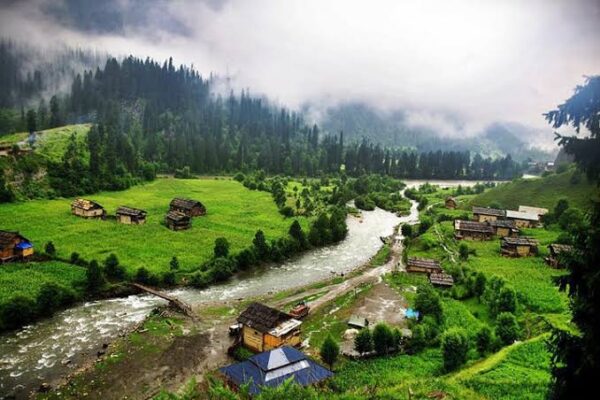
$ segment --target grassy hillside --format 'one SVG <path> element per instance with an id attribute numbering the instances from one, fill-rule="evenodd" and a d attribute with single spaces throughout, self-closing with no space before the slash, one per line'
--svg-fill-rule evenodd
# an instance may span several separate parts
<path id="1" fill-rule="evenodd" d="M 67 257 L 73 252 L 77 252 L 86 260 L 96 259 L 103 260 L 111 253 L 116 253 L 122 263 L 132 271 L 142 266 L 156 272 L 168 270 L 171 256 L 177 256 L 183 271 L 195 269 L 212 255 L 215 239 L 222 236 L 227 238 L 231 245 L 231 251 L 235 252 L 250 245 L 256 231 L 261 228 L 269 240 L 286 235 L 292 221 L 280 215 L 269 193 L 249 190 L 236 181 L 208 179 L 197 180 L 159 179 L 151 183 L 120 192 L 105 192 L 89 196 L 104 206 L 109 214 L 114 214 L 117 206 L 124 205 L 145 209 L 148 213 L 147 224 L 139 226 L 118 224 L 113 220 L 87 220 L 73 216 L 70 212 L 71 199 L 37 200 L 21 203 L 0 205 L 1 229 L 17 230 L 34 242 L 38 250 L 48 241 L 53 241 L 60 256 Z M 166 228 L 162 223 L 171 199 L 177 196 L 194 198 L 202 201 L 207 206 L 207 216 L 193 219 L 193 226 L 190 230 L 175 232 Z M 301 217 L 300 222 L 307 228 L 307 220 Z"/>
<path id="2" fill-rule="evenodd" d="M 61 159 L 65 151 L 72 134 L 75 134 L 78 144 L 83 146 L 88 132 L 91 126 L 90 124 L 79 124 L 75 125 L 68 125 L 56 128 L 40 131 L 37 136 L 37 140 L 35 144 L 35 152 L 52 161 L 57 161 Z M 0 144 L 15 144 L 23 142 L 27 140 L 28 136 L 28 132 L 20 132 L 0 137 Z M 22 147 L 29 147 L 25 146 L 23 143 Z"/>
<path id="3" fill-rule="evenodd" d="M 551 209 L 555 205 L 557 200 L 562 197 L 567 198 L 571 206 L 585 209 L 589 207 L 590 198 L 598 198 L 598 191 L 596 187 L 588 182 L 583 174 L 577 183 L 573 183 L 573 176 L 576 172 L 572 169 L 563 173 L 550 175 L 539 179 L 521 179 L 496 187 L 477 196 L 471 200 L 470 205 L 486 206 L 493 202 L 498 202 L 502 207 L 512 209 L 517 209 L 519 205 L 526 205 L 543 207 Z"/>

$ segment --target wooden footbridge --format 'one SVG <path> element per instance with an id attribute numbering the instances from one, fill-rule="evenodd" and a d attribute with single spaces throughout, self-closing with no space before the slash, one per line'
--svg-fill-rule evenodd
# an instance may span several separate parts
<path id="1" fill-rule="evenodd" d="M 168 301 L 170 307 L 174 308 L 186 315 L 192 318 L 197 318 L 191 306 L 179 299 L 175 297 L 160 291 L 138 283 L 130 283 L 130 285 L 140 290 L 145 292 L 156 296 Z"/>

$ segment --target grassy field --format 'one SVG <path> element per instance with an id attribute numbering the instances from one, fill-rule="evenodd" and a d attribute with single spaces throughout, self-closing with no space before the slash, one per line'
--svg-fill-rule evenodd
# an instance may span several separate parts
<path id="1" fill-rule="evenodd" d="M 234 253 L 250 245 L 256 231 L 261 228 L 269 240 L 286 235 L 292 221 L 279 214 L 270 193 L 248 190 L 236 181 L 225 179 L 204 179 L 182 180 L 165 178 L 121 192 L 103 192 L 89 197 L 103 205 L 109 214 L 113 214 L 118 206 L 125 205 L 144 209 L 148 212 L 147 223 L 139 226 L 118 224 L 113 220 L 87 220 L 70 215 L 70 199 L 40 200 L 0 205 L 0 229 L 17 230 L 32 241 L 39 251 L 47 241 L 53 241 L 60 256 L 67 257 L 73 252 L 77 252 L 86 260 L 102 260 L 114 252 L 130 272 L 142 266 L 156 272 L 168 270 L 171 256 L 178 256 L 182 272 L 196 269 L 198 265 L 212 256 L 215 238 L 220 237 L 227 238 Z M 193 219 L 193 226 L 190 230 L 175 232 L 166 228 L 162 223 L 171 199 L 178 196 L 201 200 L 207 208 L 207 215 Z M 303 227 L 307 228 L 308 222 L 305 218 L 299 218 Z"/>
<path id="2" fill-rule="evenodd" d="M 567 199 L 572 207 L 577 207 L 581 209 L 587 209 L 590 204 L 590 200 L 594 198 L 598 200 L 598 191 L 596 187 L 588 182 L 585 175 L 581 175 L 579 183 L 570 182 L 574 173 L 573 169 L 560 174 L 554 174 L 538 179 L 520 179 L 513 182 L 502 185 L 487 191 L 475 197 L 470 201 L 470 205 L 486 206 L 493 202 L 497 202 L 503 207 L 511 209 L 517 209 L 519 205 L 526 205 L 543 207 L 552 209 L 558 200 L 562 197 Z"/>
<path id="3" fill-rule="evenodd" d="M 18 295 L 22 295 L 34 299 L 37 295 L 41 287 L 46 283 L 51 282 L 59 284 L 68 288 L 77 288 L 84 282 L 85 276 L 85 268 L 54 261 L 53 262 L 35 263 L 19 263 L 0 265 L 0 304 L 4 303 L 7 299 Z"/>
<path id="4" fill-rule="evenodd" d="M 68 125 L 56 128 L 46 130 L 38 132 L 37 140 L 35 144 L 35 152 L 47 158 L 52 161 L 59 161 L 62 157 L 66 149 L 72 134 L 75 134 L 78 145 L 84 147 L 86 138 L 91 126 L 90 124 L 80 124 L 76 125 Z M 28 136 L 28 132 L 20 132 L 5 136 L 0 137 L 0 144 L 15 144 L 27 140 Z"/>

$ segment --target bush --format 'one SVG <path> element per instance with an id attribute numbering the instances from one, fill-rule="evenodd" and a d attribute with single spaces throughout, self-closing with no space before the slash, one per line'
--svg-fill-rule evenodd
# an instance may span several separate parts
<path id="1" fill-rule="evenodd" d="M 323 361 L 329 366 L 330 370 L 333 368 L 333 364 L 336 362 L 340 351 L 339 346 L 335 340 L 329 335 L 322 344 L 320 348 L 320 356 Z"/>
<path id="2" fill-rule="evenodd" d="M 87 290 L 93 293 L 103 288 L 106 282 L 105 276 L 103 271 L 96 260 L 92 260 L 86 270 L 86 284 Z"/>
<path id="3" fill-rule="evenodd" d="M 373 211 L 375 208 L 375 204 L 369 197 L 361 196 L 357 196 L 355 200 L 355 205 L 357 209 L 368 211 Z"/>
<path id="4" fill-rule="evenodd" d="M 517 321 L 515 317 L 512 313 L 504 312 L 499 314 L 496 321 L 497 324 L 496 329 L 496 336 L 500 339 L 502 343 L 507 345 L 513 343 L 519 336 L 519 327 Z"/>
<path id="5" fill-rule="evenodd" d="M 354 348 L 358 353 L 362 355 L 369 352 L 373 350 L 374 345 L 373 344 L 373 340 L 371 332 L 368 328 L 365 328 L 360 330 L 354 340 Z"/>
<path id="6" fill-rule="evenodd" d="M 171 272 L 172 271 L 177 271 L 179 268 L 179 262 L 176 256 L 173 256 L 169 264 Z"/>
<path id="7" fill-rule="evenodd" d="M 506 287 L 502 287 L 498 295 L 497 308 L 498 306 L 498 312 L 506 312 L 515 313 L 517 308 L 517 302 L 516 293 L 513 289 Z"/>
<path id="8" fill-rule="evenodd" d="M 31 299 L 22 295 L 18 295 L 8 300 L 7 302 L 0 306 L 0 322 L 4 329 L 16 329 L 33 321 L 36 316 L 36 303 Z"/>
<path id="9" fill-rule="evenodd" d="M 58 309 L 74 302 L 76 296 L 72 291 L 64 287 L 53 282 L 48 282 L 43 284 L 36 298 L 37 309 L 40 314 L 46 316 L 50 316 Z"/>
<path id="10" fill-rule="evenodd" d="M 294 220 L 291 225 L 289 230 L 289 234 L 298 244 L 300 248 L 300 249 L 304 249 L 308 247 L 308 244 L 306 236 L 300 224 L 297 220 Z"/>
<path id="11" fill-rule="evenodd" d="M 459 328 L 452 328 L 443 334 L 441 342 L 445 370 L 450 371 L 454 370 L 465 363 L 467 359 L 467 355 L 469 348 L 469 343 L 468 338 L 464 330 Z"/>
<path id="12" fill-rule="evenodd" d="M 459 247 L 459 258 L 464 261 L 465 261 L 468 259 L 469 255 L 469 248 L 466 243 L 461 243 Z"/>
<path id="13" fill-rule="evenodd" d="M 104 271 L 106 275 L 110 278 L 120 280 L 124 280 L 126 273 L 125 268 L 119 264 L 119 260 L 115 254 L 110 254 L 104 262 Z"/>
<path id="14" fill-rule="evenodd" d="M 258 261 L 267 261 L 269 256 L 270 250 L 263 232 L 262 230 L 258 230 L 255 234 L 255 236 L 253 240 L 253 244 L 256 256 Z"/>
<path id="15" fill-rule="evenodd" d="M 254 353 L 243 346 L 238 346 L 234 349 L 233 354 L 233 358 L 240 362 L 246 360 L 254 355 Z"/>
<path id="16" fill-rule="evenodd" d="M 245 270 L 252 265 L 256 264 L 256 259 L 255 255 L 253 251 L 249 249 L 244 249 L 241 251 L 235 257 L 235 259 L 237 264 L 237 268 L 241 270 Z"/>
<path id="17" fill-rule="evenodd" d="M 485 275 L 481 272 L 479 272 L 476 276 L 473 283 L 472 290 L 473 295 L 480 299 L 483 294 L 484 294 L 487 280 Z"/>
<path id="18" fill-rule="evenodd" d="M 481 356 L 484 356 L 491 348 L 493 341 L 492 332 L 490 328 L 486 325 L 479 330 L 476 334 L 476 338 L 475 338 L 477 349 Z"/>
<path id="19" fill-rule="evenodd" d="M 411 238 L 413 234 L 413 229 L 412 225 L 408 224 L 403 224 L 401 228 L 401 232 L 404 237 L 407 238 Z"/>
<path id="20" fill-rule="evenodd" d="M 50 241 L 45 244 L 45 253 L 53 257 L 56 255 L 56 249 L 52 241 Z"/>
<path id="21" fill-rule="evenodd" d="M 189 283 L 192 287 L 199 289 L 202 289 L 208 286 L 211 282 L 211 280 L 207 273 L 203 272 L 198 272 L 192 275 L 191 275 Z"/>
<path id="22" fill-rule="evenodd" d="M 416 325 L 412 327 L 412 335 L 408 343 L 407 349 L 410 353 L 414 354 L 419 352 L 425 348 L 427 344 L 426 335 L 424 327 L 420 325 Z"/>
<path id="23" fill-rule="evenodd" d="M 375 326 L 372 334 L 373 344 L 374 349 L 377 353 L 381 355 L 385 355 L 389 353 L 394 347 L 394 337 L 392 332 L 388 325 L 384 323 L 380 323 Z"/>
<path id="24" fill-rule="evenodd" d="M 145 267 L 141 267 L 137 269 L 134 279 L 137 282 L 141 284 L 149 284 L 150 282 L 150 273 Z"/>
<path id="25" fill-rule="evenodd" d="M 282 215 L 288 218 L 294 216 L 294 209 L 290 206 L 283 206 L 279 211 Z"/>
<path id="26" fill-rule="evenodd" d="M 230 258 L 219 257 L 209 261 L 204 264 L 202 269 L 206 271 L 212 279 L 214 281 L 219 282 L 224 281 L 231 277 L 235 269 L 234 263 Z"/>
<path id="27" fill-rule="evenodd" d="M 432 287 L 422 285 L 417 290 L 417 294 L 415 298 L 415 307 L 420 313 L 420 319 L 428 315 L 434 317 L 438 324 L 443 321 L 443 311 L 440 299 L 438 293 Z"/>
<path id="28" fill-rule="evenodd" d="M 75 252 L 72 252 L 70 256 L 70 263 L 76 265 L 80 262 L 80 257 L 79 253 Z"/>
<path id="29" fill-rule="evenodd" d="M 243 182 L 245 179 L 245 175 L 243 173 L 239 172 L 234 176 L 234 180 L 238 181 L 239 182 Z"/>
<path id="30" fill-rule="evenodd" d="M 220 237 L 215 240 L 214 253 L 214 257 L 216 258 L 223 257 L 227 257 L 229 254 L 229 250 L 230 246 L 229 243 L 226 238 L 222 237 Z"/>
<path id="31" fill-rule="evenodd" d="M 162 277 L 162 283 L 167 286 L 174 286 L 176 283 L 176 276 L 174 272 L 172 271 L 168 271 L 164 273 Z"/>

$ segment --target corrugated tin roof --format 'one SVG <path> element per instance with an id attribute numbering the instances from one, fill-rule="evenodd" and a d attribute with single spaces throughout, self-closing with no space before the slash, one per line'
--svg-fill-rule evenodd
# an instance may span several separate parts
<path id="1" fill-rule="evenodd" d="M 543 215 L 547 214 L 549 210 L 545 208 L 519 205 L 518 211 L 523 212 L 535 214 L 539 215 Z"/>
<path id="2" fill-rule="evenodd" d="M 506 218 L 523 220 L 532 221 L 539 221 L 539 218 L 538 214 L 530 213 L 523 212 L 510 210 L 506 210 Z"/>

